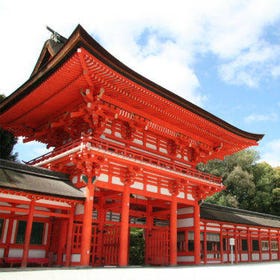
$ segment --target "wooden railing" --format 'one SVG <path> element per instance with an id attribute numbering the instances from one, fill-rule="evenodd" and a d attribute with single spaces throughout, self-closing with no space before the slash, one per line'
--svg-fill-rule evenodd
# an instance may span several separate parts
<path id="1" fill-rule="evenodd" d="M 59 155 L 72 149 L 80 146 L 82 150 L 82 145 L 88 145 L 90 142 L 90 147 L 93 148 L 100 149 L 107 152 L 129 158 L 160 167 L 181 173 L 200 179 L 212 182 L 217 184 L 221 184 L 221 178 L 213 175 L 201 172 L 196 169 L 186 165 L 184 165 L 175 160 L 169 159 L 170 158 L 159 157 L 149 152 L 134 146 L 128 147 L 109 141 L 106 141 L 101 139 L 89 138 L 79 139 L 67 144 L 60 147 L 46 154 L 27 162 L 27 164 L 34 165 L 41 162 Z"/>

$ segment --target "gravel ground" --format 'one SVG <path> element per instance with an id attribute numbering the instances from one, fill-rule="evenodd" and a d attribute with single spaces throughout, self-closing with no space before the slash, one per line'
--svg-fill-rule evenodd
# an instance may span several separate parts
<path id="1" fill-rule="evenodd" d="M 234 280 L 243 280 L 245 277 L 253 280 L 270 279 L 278 279 L 280 271 L 280 262 L 275 262 L 271 263 L 247 264 L 232 265 L 198 266 L 161 268 L 145 267 L 138 267 L 116 268 L 111 267 L 99 268 L 71 268 L 67 269 L 63 268 L 47 268 L 41 269 L 37 268 L 17 269 L 2 269 L 0 273 L 0 280 L 65 280 L 106 280 L 104 279 L 116 280 L 176 280 L 173 278 L 188 280 L 200 280 L 204 279 L 211 280 Z"/>

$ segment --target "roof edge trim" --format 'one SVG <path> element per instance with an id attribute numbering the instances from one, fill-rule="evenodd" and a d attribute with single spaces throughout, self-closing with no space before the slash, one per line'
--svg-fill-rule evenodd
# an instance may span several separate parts
<path id="1" fill-rule="evenodd" d="M 214 124 L 232 133 L 247 139 L 249 139 L 257 142 L 263 138 L 264 134 L 257 134 L 248 132 L 240 129 L 232 125 L 190 102 L 157 84 L 136 72 L 124 64 L 112 55 L 87 33 L 85 29 L 79 24 L 59 51 L 47 64 L 13 93 L 0 103 L 0 114 L 3 113 L 26 96 L 43 81 L 49 76 L 73 54 L 79 47 L 83 47 L 109 67 L 113 69 L 117 72 L 122 75 L 143 87 L 176 104 L 184 108 Z"/>

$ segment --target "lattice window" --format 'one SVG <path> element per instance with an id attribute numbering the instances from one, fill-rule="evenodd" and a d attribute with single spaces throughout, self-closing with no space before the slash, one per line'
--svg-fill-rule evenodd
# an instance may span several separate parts
<path id="1" fill-rule="evenodd" d="M 185 231 L 180 231 L 182 232 L 178 232 L 177 235 L 177 248 L 178 252 L 185 252 L 186 250 L 186 244 L 185 235 Z"/>
<path id="2" fill-rule="evenodd" d="M 73 232 L 73 239 L 72 243 L 73 249 L 80 249 L 81 247 L 82 231 L 82 224 L 80 223 L 74 223 Z"/>
<path id="3" fill-rule="evenodd" d="M 216 252 L 220 250 L 220 235 L 215 233 L 208 233 L 206 234 L 207 242 L 207 251 L 212 252 Z"/>
<path id="4" fill-rule="evenodd" d="M 271 250 L 274 251 L 278 251 L 278 242 L 276 240 L 272 240 L 271 243 Z"/>
<path id="5" fill-rule="evenodd" d="M 4 219 L 0 219 L 0 244 L 2 241 L 2 237 L 4 225 Z"/>
<path id="6" fill-rule="evenodd" d="M 262 251 L 268 251 L 269 249 L 269 242 L 267 240 L 263 240 L 262 239 L 261 244 Z"/>
<path id="7" fill-rule="evenodd" d="M 242 239 L 241 242 L 241 247 L 242 251 L 248 251 L 248 240 L 246 239 Z"/>
<path id="8" fill-rule="evenodd" d="M 32 229 L 30 239 L 30 244 L 35 244 L 37 245 L 42 244 L 43 240 L 44 224 L 45 223 L 37 222 L 33 222 L 32 225 Z M 18 224 L 17 232 L 16 237 L 16 244 L 23 244 L 25 241 L 25 235 L 27 222 L 25 221 L 19 221 Z"/>
<path id="9" fill-rule="evenodd" d="M 254 239 L 253 241 L 252 239 L 252 247 L 253 251 L 259 251 L 259 241 Z"/>

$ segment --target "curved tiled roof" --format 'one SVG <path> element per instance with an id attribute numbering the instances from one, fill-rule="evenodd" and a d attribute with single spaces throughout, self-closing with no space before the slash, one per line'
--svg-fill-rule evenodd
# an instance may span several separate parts
<path id="1" fill-rule="evenodd" d="M 84 194 L 72 184 L 70 180 L 68 175 L 61 173 L 48 170 L 48 169 L 31 166 L 15 162 L 0 159 L 0 188 L 5 188 L 18 191 L 23 191 L 36 193 L 70 198 L 77 199 L 84 199 Z"/>
<path id="2" fill-rule="evenodd" d="M 244 131 L 230 124 L 199 107 L 166 89 L 137 73 L 118 60 L 107 51 L 99 44 L 98 44 L 79 24 L 70 37 L 59 50 L 57 54 L 51 59 L 50 59 L 46 65 L 40 65 L 32 75 L 30 79 L 11 95 L 0 104 L 0 114 L 2 114 L 26 96 L 31 93 L 34 88 L 53 73 L 69 58 L 81 47 L 85 49 L 103 63 L 115 71 L 132 81 L 152 92 L 184 108 L 210 122 L 230 132 L 247 139 L 258 141 L 262 139 L 263 134 L 255 134 Z"/>
<path id="3" fill-rule="evenodd" d="M 280 217 L 268 214 L 261 213 L 240 209 L 222 206 L 206 203 L 201 204 L 201 218 L 208 220 L 213 220 L 226 222 L 238 224 L 251 225 L 256 226 L 271 227 L 280 228 Z"/>

